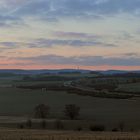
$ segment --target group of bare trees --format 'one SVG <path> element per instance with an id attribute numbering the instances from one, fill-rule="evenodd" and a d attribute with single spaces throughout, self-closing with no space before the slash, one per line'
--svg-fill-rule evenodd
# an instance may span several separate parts
<path id="1" fill-rule="evenodd" d="M 74 104 L 69 104 L 65 105 L 65 107 L 63 111 L 65 116 L 66 117 L 72 120 L 77 119 L 79 117 L 80 113 L 80 107 Z M 38 118 L 44 119 L 47 118 L 50 113 L 50 107 L 48 105 L 42 104 L 40 104 L 36 106 L 35 109 L 35 117 Z"/>
<path id="2" fill-rule="evenodd" d="M 22 129 L 25 128 L 31 129 L 32 128 L 37 128 L 46 129 L 46 128 L 50 129 L 51 127 L 49 119 L 47 122 L 46 118 L 48 118 L 50 113 L 50 107 L 48 105 L 44 104 L 40 104 L 36 106 L 34 110 L 34 117 L 41 120 L 39 122 L 35 122 L 35 120 L 31 119 L 29 119 L 24 123 L 18 125 L 18 128 Z M 75 104 L 69 104 L 65 105 L 63 112 L 66 118 L 71 120 L 75 120 L 79 118 L 80 112 L 80 107 Z M 53 128 L 59 130 L 67 129 L 66 126 L 67 124 L 62 120 L 60 120 L 59 118 L 54 121 L 53 122 L 54 125 Z M 103 125 L 99 124 L 90 124 L 89 126 L 89 130 L 92 131 L 105 131 L 106 129 L 107 128 Z M 114 128 L 110 131 L 119 131 L 123 132 L 125 128 L 125 124 L 123 120 L 122 122 L 119 123 L 117 127 Z M 86 126 L 79 126 L 74 130 L 82 131 L 80 130 L 86 129 L 88 129 L 84 127 Z M 40 125 L 35 125 L 38 123 Z M 132 128 L 131 130 L 133 130 Z"/>

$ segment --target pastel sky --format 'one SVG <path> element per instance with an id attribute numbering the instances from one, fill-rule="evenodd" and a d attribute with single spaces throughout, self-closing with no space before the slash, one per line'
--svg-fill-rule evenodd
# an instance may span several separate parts
<path id="1" fill-rule="evenodd" d="M 75 68 L 99 70 L 115 69 L 126 70 L 140 70 L 140 0 L 0 0 L 0 69 L 48 69 Z"/>

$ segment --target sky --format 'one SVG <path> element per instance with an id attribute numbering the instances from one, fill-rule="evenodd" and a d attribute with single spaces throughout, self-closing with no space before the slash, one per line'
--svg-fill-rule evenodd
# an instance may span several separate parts
<path id="1" fill-rule="evenodd" d="M 140 0 L 0 0 L 0 69 L 74 69 L 78 68 L 82 69 L 101 70 L 140 70 Z"/>

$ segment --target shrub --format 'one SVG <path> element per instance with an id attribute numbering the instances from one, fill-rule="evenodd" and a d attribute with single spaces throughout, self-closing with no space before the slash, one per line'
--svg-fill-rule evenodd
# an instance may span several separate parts
<path id="1" fill-rule="evenodd" d="M 23 124 L 19 124 L 18 127 L 18 128 L 23 129 L 24 127 L 24 125 Z"/>
<path id="2" fill-rule="evenodd" d="M 113 127 L 112 132 L 117 132 L 118 130 L 118 128 L 114 128 Z"/>
<path id="3" fill-rule="evenodd" d="M 76 130 L 81 131 L 84 129 L 80 126 L 79 127 L 78 126 Z"/>
<path id="4" fill-rule="evenodd" d="M 103 125 L 91 125 L 90 128 L 91 131 L 105 131 L 105 126 Z"/>
<path id="5" fill-rule="evenodd" d="M 120 131 L 122 131 L 123 132 L 125 127 L 125 123 L 123 121 L 119 123 L 119 127 Z"/>

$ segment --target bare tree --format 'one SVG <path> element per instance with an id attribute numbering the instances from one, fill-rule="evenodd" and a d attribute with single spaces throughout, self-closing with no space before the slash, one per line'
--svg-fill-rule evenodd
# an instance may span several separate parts
<path id="1" fill-rule="evenodd" d="M 58 130 L 62 130 L 64 127 L 63 122 L 61 120 L 57 120 L 53 123 L 55 123 L 55 128 Z"/>
<path id="2" fill-rule="evenodd" d="M 26 126 L 29 128 L 33 127 L 32 126 L 32 120 L 30 119 L 29 118 L 26 122 Z"/>
<path id="3" fill-rule="evenodd" d="M 36 106 L 35 109 L 35 117 L 38 118 L 42 118 L 43 119 L 47 117 L 49 113 L 50 109 L 50 107 L 44 104 L 40 104 Z"/>
<path id="4" fill-rule="evenodd" d="M 80 107 L 75 105 L 76 104 L 67 104 L 69 105 L 65 105 L 65 111 L 64 109 L 65 116 L 69 117 L 71 120 L 77 119 L 78 115 L 79 117 Z"/>
<path id="5" fill-rule="evenodd" d="M 123 132 L 125 127 L 125 123 L 123 121 L 119 123 L 120 132 L 121 130 Z"/>
<path id="6" fill-rule="evenodd" d="M 47 124 L 45 120 L 43 120 L 42 119 L 41 124 L 42 129 L 46 129 Z"/>

